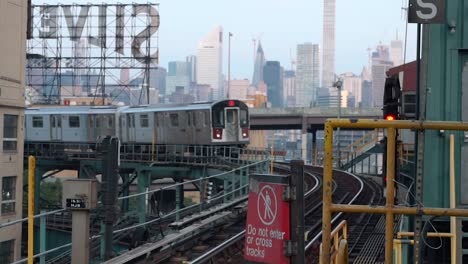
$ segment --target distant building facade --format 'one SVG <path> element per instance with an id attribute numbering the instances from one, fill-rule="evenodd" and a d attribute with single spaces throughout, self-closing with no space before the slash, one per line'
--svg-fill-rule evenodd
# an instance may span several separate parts
<path id="1" fill-rule="evenodd" d="M 197 83 L 197 57 L 193 55 L 189 55 L 191 56 L 187 56 L 186 59 L 188 69 L 189 77 L 189 81 L 192 83 Z"/>
<path id="2" fill-rule="evenodd" d="M 284 106 L 287 107 L 292 107 L 296 106 L 296 92 L 297 94 L 296 87 L 296 78 L 295 71 L 289 70 L 285 71 L 284 70 L 283 82 L 283 86 L 284 92 L 283 90 L 284 100 Z"/>
<path id="3" fill-rule="evenodd" d="M 362 85 L 362 98 L 360 106 L 364 108 L 368 108 L 372 107 L 373 98 L 372 87 L 372 82 L 369 80 L 363 80 Z"/>
<path id="4" fill-rule="evenodd" d="M 223 31 L 222 27 L 216 27 L 203 39 L 199 43 L 197 51 L 196 66 L 196 79 L 198 84 L 210 85 L 213 93 L 213 99 L 217 99 L 224 98 L 223 78 L 222 73 L 223 67 Z"/>
<path id="5" fill-rule="evenodd" d="M 159 94 L 164 95 L 165 95 L 166 91 L 166 86 L 167 70 L 164 68 L 158 66 L 154 68 L 150 68 L 150 88 L 152 88 L 157 89 Z"/>
<path id="6" fill-rule="evenodd" d="M 264 80 L 263 77 L 263 71 L 265 63 L 265 57 L 263 49 L 260 40 L 259 42 L 256 53 L 254 65 L 254 72 L 252 81 L 252 85 L 256 87 L 257 87 L 260 82 Z"/>
<path id="7" fill-rule="evenodd" d="M 398 39 L 398 34 L 397 32 L 396 39 L 391 41 L 390 46 L 390 61 L 392 61 L 395 67 L 403 64 L 403 43 L 402 41 Z"/>
<path id="8" fill-rule="evenodd" d="M 319 67 L 320 63 L 319 56 L 319 46 L 316 44 L 308 43 L 303 44 L 299 44 L 297 47 L 296 76 L 296 106 L 305 107 L 312 106 L 316 104 L 317 91 L 320 85 L 320 78 L 319 76 L 320 72 Z"/>
<path id="9" fill-rule="evenodd" d="M 390 48 L 385 45 L 378 45 L 375 50 L 372 54 L 372 64 L 371 68 L 372 84 L 372 103 L 371 107 L 381 107 L 383 104 L 383 97 L 386 73 L 389 69 L 393 67 L 393 63 L 390 59 Z"/>
<path id="10" fill-rule="evenodd" d="M 360 102 L 362 101 L 362 80 L 361 76 L 356 75 L 350 72 L 346 72 L 348 73 L 341 74 L 340 77 L 343 83 L 343 89 L 349 92 L 350 96 L 354 99 L 351 101 L 349 101 L 348 107 L 358 107 Z"/>
<path id="11" fill-rule="evenodd" d="M 267 94 L 268 102 L 270 102 L 272 107 L 283 107 L 283 69 L 278 61 L 266 61 L 263 71 L 263 78 L 267 86 Z"/>
<path id="12" fill-rule="evenodd" d="M 184 61 L 173 61 L 168 63 L 168 70 L 166 82 L 166 88 L 165 95 L 170 95 L 176 91 L 176 87 L 184 87 L 185 91 L 188 92 L 190 85 L 190 79 L 189 64 Z"/>
<path id="13" fill-rule="evenodd" d="M 248 93 L 250 85 L 250 81 L 247 79 L 243 79 L 245 80 L 231 80 L 230 83 L 229 94 L 230 98 L 234 99 L 243 100 L 247 98 Z"/>
<path id="14" fill-rule="evenodd" d="M 323 50 L 323 58 L 322 81 L 322 85 L 320 86 L 330 89 L 332 88 L 335 78 L 335 38 L 336 30 L 335 26 L 336 22 L 336 0 L 324 0 L 323 19 L 323 44 L 322 42 Z"/>

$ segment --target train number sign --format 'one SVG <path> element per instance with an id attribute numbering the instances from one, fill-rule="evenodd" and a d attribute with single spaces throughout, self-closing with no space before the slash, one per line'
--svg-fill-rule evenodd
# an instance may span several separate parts
<path id="1" fill-rule="evenodd" d="M 409 23 L 434 24 L 438 24 L 445 23 L 445 0 L 409 0 L 408 19 Z"/>
<path id="2" fill-rule="evenodd" d="M 86 203 L 84 199 L 66 199 L 66 208 L 71 209 L 86 209 Z"/>
<path id="3" fill-rule="evenodd" d="M 261 182 L 251 178 L 250 185 L 245 241 L 244 260 L 256 263 L 279 263 L 283 264 L 290 263 L 289 257 L 285 256 L 283 249 L 284 242 L 290 239 L 290 234 L 289 203 L 283 200 L 283 188 L 287 185 L 268 182 Z"/>

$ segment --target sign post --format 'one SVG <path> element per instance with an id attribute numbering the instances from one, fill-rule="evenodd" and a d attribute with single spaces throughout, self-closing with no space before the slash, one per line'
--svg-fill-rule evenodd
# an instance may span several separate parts
<path id="1" fill-rule="evenodd" d="M 288 253 L 288 246 L 290 242 L 290 214 L 289 193 L 289 177 L 276 175 L 250 175 L 249 198 L 246 229 L 244 259 L 250 263 L 267 263 L 290 264 L 291 260 Z"/>
<path id="2" fill-rule="evenodd" d="M 89 263 L 89 247 L 90 241 L 89 237 L 90 219 L 90 210 L 96 208 L 97 204 L 97 186 L 98 182 L 96 180 L 86 179 L 74 179 L 65 181 L 63 185 L 63 204 L 64 208 L 72 210 L 72 243 L 71 264 L 85 264 Z"/>

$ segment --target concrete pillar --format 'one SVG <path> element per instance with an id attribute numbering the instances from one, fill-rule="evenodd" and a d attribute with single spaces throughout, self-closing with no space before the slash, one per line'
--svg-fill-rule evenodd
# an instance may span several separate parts
<path id="1" fill-rule="evenodd" d="M 307 133 L 307 129 L 302 128 L 301 140 L 301 144 L 302 158 L 303 159 L 306 164 L 307 162 L 307 138 L 308 134 Z"/>
<path id="2" fill-rule="evenodd" d="M 150 181 L 151 172 L 145 171 L 139 171 L 138 174 L 138 193 L 142 193 L 146 192 L 148 187 L 149 187 Z M 144 223 L 146 220 L 147 203 L 146 199 L 146 195 L 141 195 L 139 196 L 138 197 L 138 201 L 137 206 L 139 218 L 139 223 Z"/>
<path id="3" fill-rule="evenodd" d="M 72 212 L 72 264 L 85 264 L 89 263 L 89 238 L 90 232 L 89 228 L 90 224 L 90 214 L 89 210 L 84 210 L 82 211 L 76 210 Z"/>

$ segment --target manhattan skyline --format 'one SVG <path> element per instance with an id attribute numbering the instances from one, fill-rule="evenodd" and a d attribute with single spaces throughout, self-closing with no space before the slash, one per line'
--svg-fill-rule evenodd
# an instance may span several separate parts
<path id="1" fill-rule="evenodd" d="M 223 57 L 227 58 L 227 32 L 233 32 L 231 54 L 231 79 L 252 79 L 254 63 L 252 39 L 260 36 L 266 59 L 279 61 L 289 71 L 291 52 L 294 59 L 296 58 L 295 51 L 297 44 L 308 42 L 318 43 L 322 49 L 323 9 L 323 1 L 293 0 L 286 1 L 274 0 L 255 0 L 221 1 L 205 0 L 193 1 L 171 0 L 150 1 L 158 3 L 161 22 L 159 30 L 159 66 L 167 68 L 168 62 L 183 60 L 189 55 L 196 55 L 198 42 L 205 37 L 207 33 L 217 26 L 223 27 L 225 32 L 225 44 Z M 335 66 L 336 74 L 347 72 L 359 73 L 367 63 L 368 48 L 372 49 L 381 42 L 388 43 L 395 38 L 395 31 L 400 32 L 399 38 L 404 40 L 405 26 L 404 14 L 401 8 L 408 1 L 384 0 L 361 0 L 357 2 L 346 0 L 336 0 L 336 51 Z M 409 24 L 406 62 L 415 59 L 415 47 L 416 37 L 414 25 Z M 32 4 L 52 4 L 56 3 L 69 4 L 86 4 L 89 0 L 34 0 Z M 227 73 L 227 59 L 224 59 L 223 64 L 224 73 Z M 133 0 L 137 3 L 147 3 L 148 1 Z"/>

